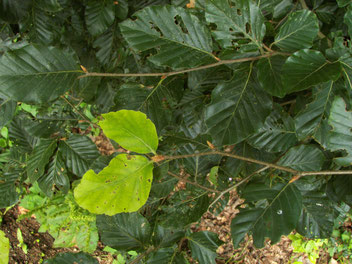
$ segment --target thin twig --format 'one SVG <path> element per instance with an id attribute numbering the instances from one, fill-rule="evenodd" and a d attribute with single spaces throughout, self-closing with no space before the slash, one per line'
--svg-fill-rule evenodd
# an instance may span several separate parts
<path id="1" fill-rule="evenodd" d="M 135 264 L 139 263 L 140 259 L 141 261 L 142 259 L 156 249 L 152 246 L 150 247 L 147 250 L 141 254 L 137 256 L 137 258 L 131 261 L 130 264 Z"/>
<path id="2" fill-rule="evenodd" d="M 216 151 L 212 151 L 210 152 L 206 152 L 189 154 L 185 155 L 167 156 L 163 157 L 167 160 L 179 159 L 184 158 L 201 156 L 216 155 L 226 156 L 229 157 L 248 162 L 258 164 L 272 168 L 273 168 L 291 173 L 296 174 L 296 175 L 300 173 L 299 171 L 286 167 L 262 161 L 233 154 L 225 152 Z"/>
<path id="3" fill-rule="evenodd" d="M 253 176 L 268 169 L 270 167 L 266 166 L 262 168 L 258 170 L 257 170 L 244 178 L 239 182 L 232 186 L 221 192 L 215 200 L 209 205 L 208 210 L 209 212 L 209 210 L 213 205 L 217 203 L 217 201 L 221 199 L 225 194 L 236 188 L 246 182 Z"/>
<path id="4" fill-rule="evenodd" d="M 77 77 L 79 79 L 89 77 L 144 77 L 155 77 L 159 76 L 166 77 L 195 71 L 202 70 L 215 67 L 222 65 L 237 63 L 242 62 L 255 61 L 260 59 L 274 56 L 279 55 L 284 55 L 289 56 L 290 54 L 279 52 L 271 52 L 259 56 L 242 58 L 230 60 L 222 60 L 218 62 L 214 63 L 193 68 L 182 70 L 170 72 L 148 73 L 104 73 L 92 72 L 88 72 L 81 76 Z"/>
<path id="5" fill-rule="evenodd" d="M 213 151 L 209 152 L 195 153 L 183 155 L 167 156 L 163 156 L 163 160 L 168 160 L 181 159 L 185 158 L 203 156 L 214 155 L 218 155 L 225 156 L 244 161 L 252 163 L 258 164 L 283 171 L 285 171 L 291 173 L 295 175 L 295 177 L 307 176 L 320 175 L 347 175 L 351 174 L 352 176 L 352 170 L 334 171 L 298 171 L 288 167 L 282 166 L 275 164 L 258 160 L 241 156 L 238 155 L 225 152 L 217 151 Z"/>
<path id="6" fill-rule="evenodd" d="M 220 191 L 210 188 L 203 186 L 199 184 L 186 179 L 180 176 L 169 171 L 168 174 L 180 180 L 195 186 L 207 191 L 212 192 L 220 193 Z"/>

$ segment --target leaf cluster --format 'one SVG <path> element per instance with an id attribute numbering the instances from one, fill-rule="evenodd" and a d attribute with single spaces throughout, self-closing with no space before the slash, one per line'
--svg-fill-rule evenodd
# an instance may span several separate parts
<path id="1" fill-rule="evenodd" d="M 222 243 L 214 233 L 190 228 L 192 223 L 197 223 L 205 212 L 220 213 L 228 201 L 230 191 L 235 189 L 245 203 L 231 223 L 231 234 L 234 246 L 238 247 L 247 234 L 252 235 L 256 246 L 261 248 L 268 237 L 274 243 L 293 230 L 308 238 L 330 238 L 338 209 L 342 202 L 352 206 L 352 146 L 352 60 L 351 37 L 352 5 L 350 1 L 317 1 L 195 0 L 194 6 L 183 0 L 104 1 L 38 0 L 3 0 L 0 6 L 0 128 L 6 127 L 9 133 L 0 155 L 0 208 L 10 206 L 22 199 L 24 183 L 37 184 L 50 201 L 74 199 L 81 206 L 97 216 L 97 227 L 103 243 L 118 250 L 136 250 L 140 255 L 136 258 L 151 263 L 187 263 L 191 257 L 202 263 L 215 263 L 217 247 Z M 96 129 L 102 129 L 115 145 L 128 149 L 128 153 L 102 156 L 90 138 Z M 67 213 L 68 205 L 62 209 Z"/>

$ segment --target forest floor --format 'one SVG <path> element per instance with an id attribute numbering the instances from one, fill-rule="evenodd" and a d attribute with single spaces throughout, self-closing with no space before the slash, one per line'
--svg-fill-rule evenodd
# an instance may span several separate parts
<path id="1" fill-rule="evenodd" d="M 225 209 L 217 216 L 209 213 L 204 214 L 200 223 L 192 227 L 194 231 L 209 230 L 217 233 L 219 237 L 225 243 L 217 249 L 218 256 L 217 263 L 221 264 L 244 263 L 254 264 L 258 263 L 269 264 L 280 264 L 293 263 L 291 260 L 293 256 L 300 257 L 301 263 L 306 264 L 310 263 L 305 255 L 300 256 L 293 252 L 290 239 L 284 236 L 279 243 L 272 245 L 267 241 L 264 248 L 260 249 L 255 248 L 251 239 L 247 237 L 239 249 L 234 249 L 230 237 L 230 224 L 231 220 L 238 212 L 243 201 L 234 192 L 231 193 L 229 202 Z M 34 217 L 17 221 L 18 217 L 26 212 L 22 212 L 22 208 L 16 205 L 10 209 L 3 215 L 0 229 L 4 231 L 10 242 L 10 259 L 9 264 L 34 264 L 41 263 L 45 259 L 49 259 L 62 252 L 78 252 L 79 248 L 53 248 L 54 239 L 50 234 L 38 232 L 40 226 Z M 116 151 L 103 135 L 91 139 L 93 139 L 102 154 L 109 155 Z M 99 241 L 98 247 L 93 256 L 97 258 L 100 264 L 112 264 L 114 257 L 108 252 L 103 251 L 104 247 Z M 21 244 L 18 237 L 18 228 L 23 238 Z M 328 263 L 325 258 L 318 263 Z"/>

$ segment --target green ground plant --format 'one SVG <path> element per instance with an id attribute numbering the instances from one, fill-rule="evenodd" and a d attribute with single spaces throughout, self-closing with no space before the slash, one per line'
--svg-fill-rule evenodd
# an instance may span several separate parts
<path id="1" fill-rule="evenodd" d="M 231 223 L 231 238 L 236 249 L 248 234 L 252 236 L 256 247 L 262 247 L 266 238 L 275 242 L 294 231 L 308 239 L 328 239 L 332 237 L 334 222 L 344 204 L 351 205 L 352 189 L 352 57 L 351 38 L 352 5 L 350 0 L 329 1 L 325 0 L 260 0 L 135 0 L 105 1 L 37 0 L 3 0 L 0 5 L 0 125 L 2 134 L 0 161 L 0 207 L 5 208 L 20 202 L 41 216 L 42 226 L 54 234 L 56 231 L 45 225 L 45 216 L 56 216 L 63 209 L 65 228 L 83 228 L 85 216 L 89 215 L 92 240 L 85 237 L 79 242 L 78 236 L 70 241 L 79 245 L 82 251 L 92 252 L 97 236 L 107 246 L 124 253 L 133 250 L 139 255 L 128 263 L 189 263 L 191 258 L 201 263 L 216 263 L 216 250 L 222 243 L 214 232 L 191 230 L 191 223 L 197 223 L 205 212 L 221 213 L 229 198 L 229 191 L 236 190 L 245 203 Z M 116 147 L 127 151 L 103 157 L 89 136 L 97 136 L 102 130 Z M 65 263 L 62 261 L 97 263 L 94 258 L 82 252 L 78 254 L 62 254 L 43 263 Z M 180 180 L 186 184 L 185 188 L 175 188 Z M 29 185 L 33 188 L 29 194 L 24 187 Z M 60 233 L 56 233 L 55 238 L 60 241 Z M 341 240 L 347 243 L 346 237 L 341 235 Z"/>

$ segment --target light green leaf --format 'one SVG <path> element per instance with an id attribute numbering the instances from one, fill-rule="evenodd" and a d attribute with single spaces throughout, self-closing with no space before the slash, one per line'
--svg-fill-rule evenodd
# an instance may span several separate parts
<path id="1" fill-rule="evenodd" d="M 99 122 L 99 124 L 103 130 L 106 136 L 112 139 L 122 146 L 125 149 L 139 153 L 155 153 L 158 146 L 158 138 L 155 126 L 147 117 L 146 115 L 140 112 L 129 110 L 120 110 L 120 111 L 103 114 L 104 120 Z"/>
<path id="2" fill-rule="evenodd" d="M 134 15 L 137 19 L 133 21 L 129 20 L 122 22 L 119 26 L 124 37 L 130 46 L 137 51 L 144 51 L 156 48 L 158 49 L 157 54 L 150 56 L 149 60 L 157 65 L 166 65 L 173 68 L 194 67 L 207 63 L 216 62 L 214 55 L 212 53 L 212 44 L 210 34 L 204 24 L 200 22 L 198 18 L 182 8 L 167 5 L 162 6 L 152 6 L 145 8 Z"/>
<path id="3" fill-rule="evenodd" d="M 209 175 L 209 180 L 215 187 L 216 189 L 218 185 L 217 181 L 218 175 L 219 166 L 215 166 L 211 168 Z"/>
<path id="4" fill-rule="evenodd" d="M 196 232 L 191 234 L 187 236 L 190 248 L 191 248 L 192 256 L 193 258 L 198 260 L 200 264 L 216 264 L 215 259 L 217 256 L 216 249 L 223 243 L 222 241 L 218 239 L 217 234 L 212 232 L 206 231 L 199 231 L 201 232 Z"/>
<path id="5" fill-rule="evenodd" d="M 278 165 L 290 167 L 298 171 L 317 171 L 321 170 L 325 159 L 324 155 L 318 147 L 314 145 L 301 145 L 290 148 L 288 152 L 278 161 Z"/>
<path id="6" fill-rule="evenodd" d="M 251 80 L 252 76 L 252 70 L 248 72 L 237 71 L 235 74 L 232 81 L 220 83 L 212 92 L 212 100 L 205 110 L 205 122 L 213 139 L 215 144 L 220 146 L 228 144 L 235 144 L 245 139 L 257 131 L 263 124 L 270 112 L 272 103 L 270 97 L 265 93 Z"/>
<path id="7" fill-rule="evenodd" d="M 0 232 L 0 264 L 8 264 L 9 258 L 9 251 L 10 247 L 9 240 L 6 236 L 5 238 L 5 234 L 1 229 Z"/>
<path id="8" fill-rule="evenodd" d="M 300 112 L 298 114 L 295 118 L 295 122 L 297 135 L 300 140 L 304 139 L 308 136 L 315 136 L 315 135 L 322 124 L 324 117 L 327 117 L 328 111 L 330 109 L 333 92 L 334 82 L 330 81 L 323 84 L 319 87 L 317 92 L 314 93 L 314 98 L 312 102 L 307 105 L 307 107 Z"/>
<path id="9" fill-rule="evenodd" d="M 265 198 L 266 202 L 260 204 L 256 207 L 241 209 L 239 213 L 234 217 L 231 223 L 231 234 L 233 241 L 234 247 L 237 248 L 239 244 L 248 232 L 253 235 L 254 245 L 257 247 L 264 247 L 264 239 L 267 237 L 274 243 L 278 242 L 282 235 L 287 235 L 295 228 L 301 213 L 302 205 L 302 198 L 298 189 L 292 185 L 277 184 L 272 187 L 267 186 L 262 183 L 254 183 L 246 186 L 242 196 L 247 202 L 259 203 L 257 202 Z"/>
<path id="10" fill-rule="evenodd" d="M 347 152 L 347 155 L 342 157 L 338 157 L 334 159 L 335 163 L 336 163 L 342 166 L 348 166 L 352 165 L 352 144 L 351 146 L 352 138 L 352 113 L 346 110 L 346 105 L 344 101 L 341 97 L 336 97 L 333 102 L 331 107 L 329 119 L 328 118 L 329 125 L 333 127 L 333 130 L 330 132 L 328 140 L 328 147 L 331 151 L 344 150 Z"/>
<path id="11" fill-rule="evenodd" d="M 41 139 L 39 143 L 34 149 L 28 160 L 27 165 L 27 174 L 32 184 L 35 181 L 44 174 L 46 165 L 49 163 L 49 159 L 53 154 L 57 146 L 57 142 L 56 140 L 48 139 Z"/>
<path id="12" fill-rule="evenodd" d="M 61 140 L 59 144 L 59 152 L 61 152 L 66 162 L 67 167 L 75 174 L 78 176 L 82 176 L 89 168 L 90 164 L 97 158 L 99 157 L 99 153 L 97 149 L 95 144 L 91 140 L 91 139 L 86 136 L 78 135 L 73 135 L 67 140 Z"/>
<path id="13" fill-rule="evenodd" d="M 284 97 L 286 93 L 283 85 L 281 76 L 282 72 L 282 67 L 285 62 L 285 58 L 281 56 L 275 56 L 268 58 L 264 58 L 258 61 L 257 66 L 258 71 L 257 73 L 259 81 L 265 91 L 274 96 L 280 97 Z"/>
<path id="14" fill-rule="evenodd" d="M 286 92 L 291 93 L 297 91 L 305 90 L 311 86 L 317 84 L 331 80 L 336 80 L 340 76 L 341 68 L 339 61 L 334 63 L 327 61 L 321 52 L 312 50 L 305 49 L 300 51 L 296 52 L 287 59 L 283 67 L 283 74 L 282 79 L 284 82 L 284 87 L 286 87 Z"/>
<path id="15" fill-rule="evenodd" d="M 308 10 L 299 10 L 289 15 L 286 21 L 280 28 L 279 33 L 275 36 L 275 40 L 274 44 L 284 51 L 294 52 L 295 51 L 306 48 L 310 48 L 312 46 L 313 42 L 319 31 L 318 19 L 314 13 Z"/>
<path id="16" fill-rule="evenodd" d="M 0 94 L 13 100 L 32 103 L 47 103 L 57 98 L 71 88 L 76 78 L 81 71 L 72 56 L 72 55 L 53 47 L 47 47 L 35 45 L 29 45 L 20 49 L 9 51 L 3 55 L 0 61 Z"/>
<path id="17" fill-rule="evenodd" d="M 236 4 L 232 3 L 230 7 L 230 1 L 216 0 L 209 0 L 206 5 L 205 16 L 208 23 L 213 23 L 217 26 L 213 33 L 214 37 L 224 48 L 241 45 L 237 42 L 251 44 L 257 49 L 261 47 L 263 38 L 266 30 L 265 23 L 265 19 L 257 5 L 251 1 L 236 1 Z"/>
<path id="18" fill-rule="evenodd" d="M 135 155 L 131 156 L 124 154 L 120 154 L 111 160 L 107 167 L 97 174 L 93 170 L 89 170 L 83 177 L 80 183 L 75 189 L 75 199 L 79 205 L 93 213 L 100 214 L 112 215 L 123 212 L 132 212 L 136 211 L 145 204 L 148 198 L 151 187 L 152 178 L 153 164 L 144 157 Z"/>
<path id="19" fill-rule="evenodd" d="M 138 213 L 123 213 L 112 216 L 101 215 L 97 216 L 97 224 L 101 239 L 104 244 L 118 250 L 122 250 L 126 251 L 131 250 L 140 250 L 144 249 L 147 243 L 149 242 L 151 234 L 151 228 L 149 223 L 147 219 Z"/>
<path id="20" fill-rule="evenodd" d="M 85 12 L 85 19 L 87 26 L 89 32 L 94 36 L 101 34 L 108 29 L 108 28 L 113 22 L 115 18 L 114 7 L 113 1 L 111 0 L 101 2 L 99 1 L 91 1 L 87 4 Z"/>
<path id="21" fill-rule="evenodd" d="M 295 127 L 293 119 L 280 107 L 276 107 L 266 119 L 263 127 L 256 133 L 248 139 L 248 143 L 259 149 L 262 149 L 269 152 L 278 152 L 287 150 L 290 147 L 296 144 L 297 140 L 295 132 Z"/>

